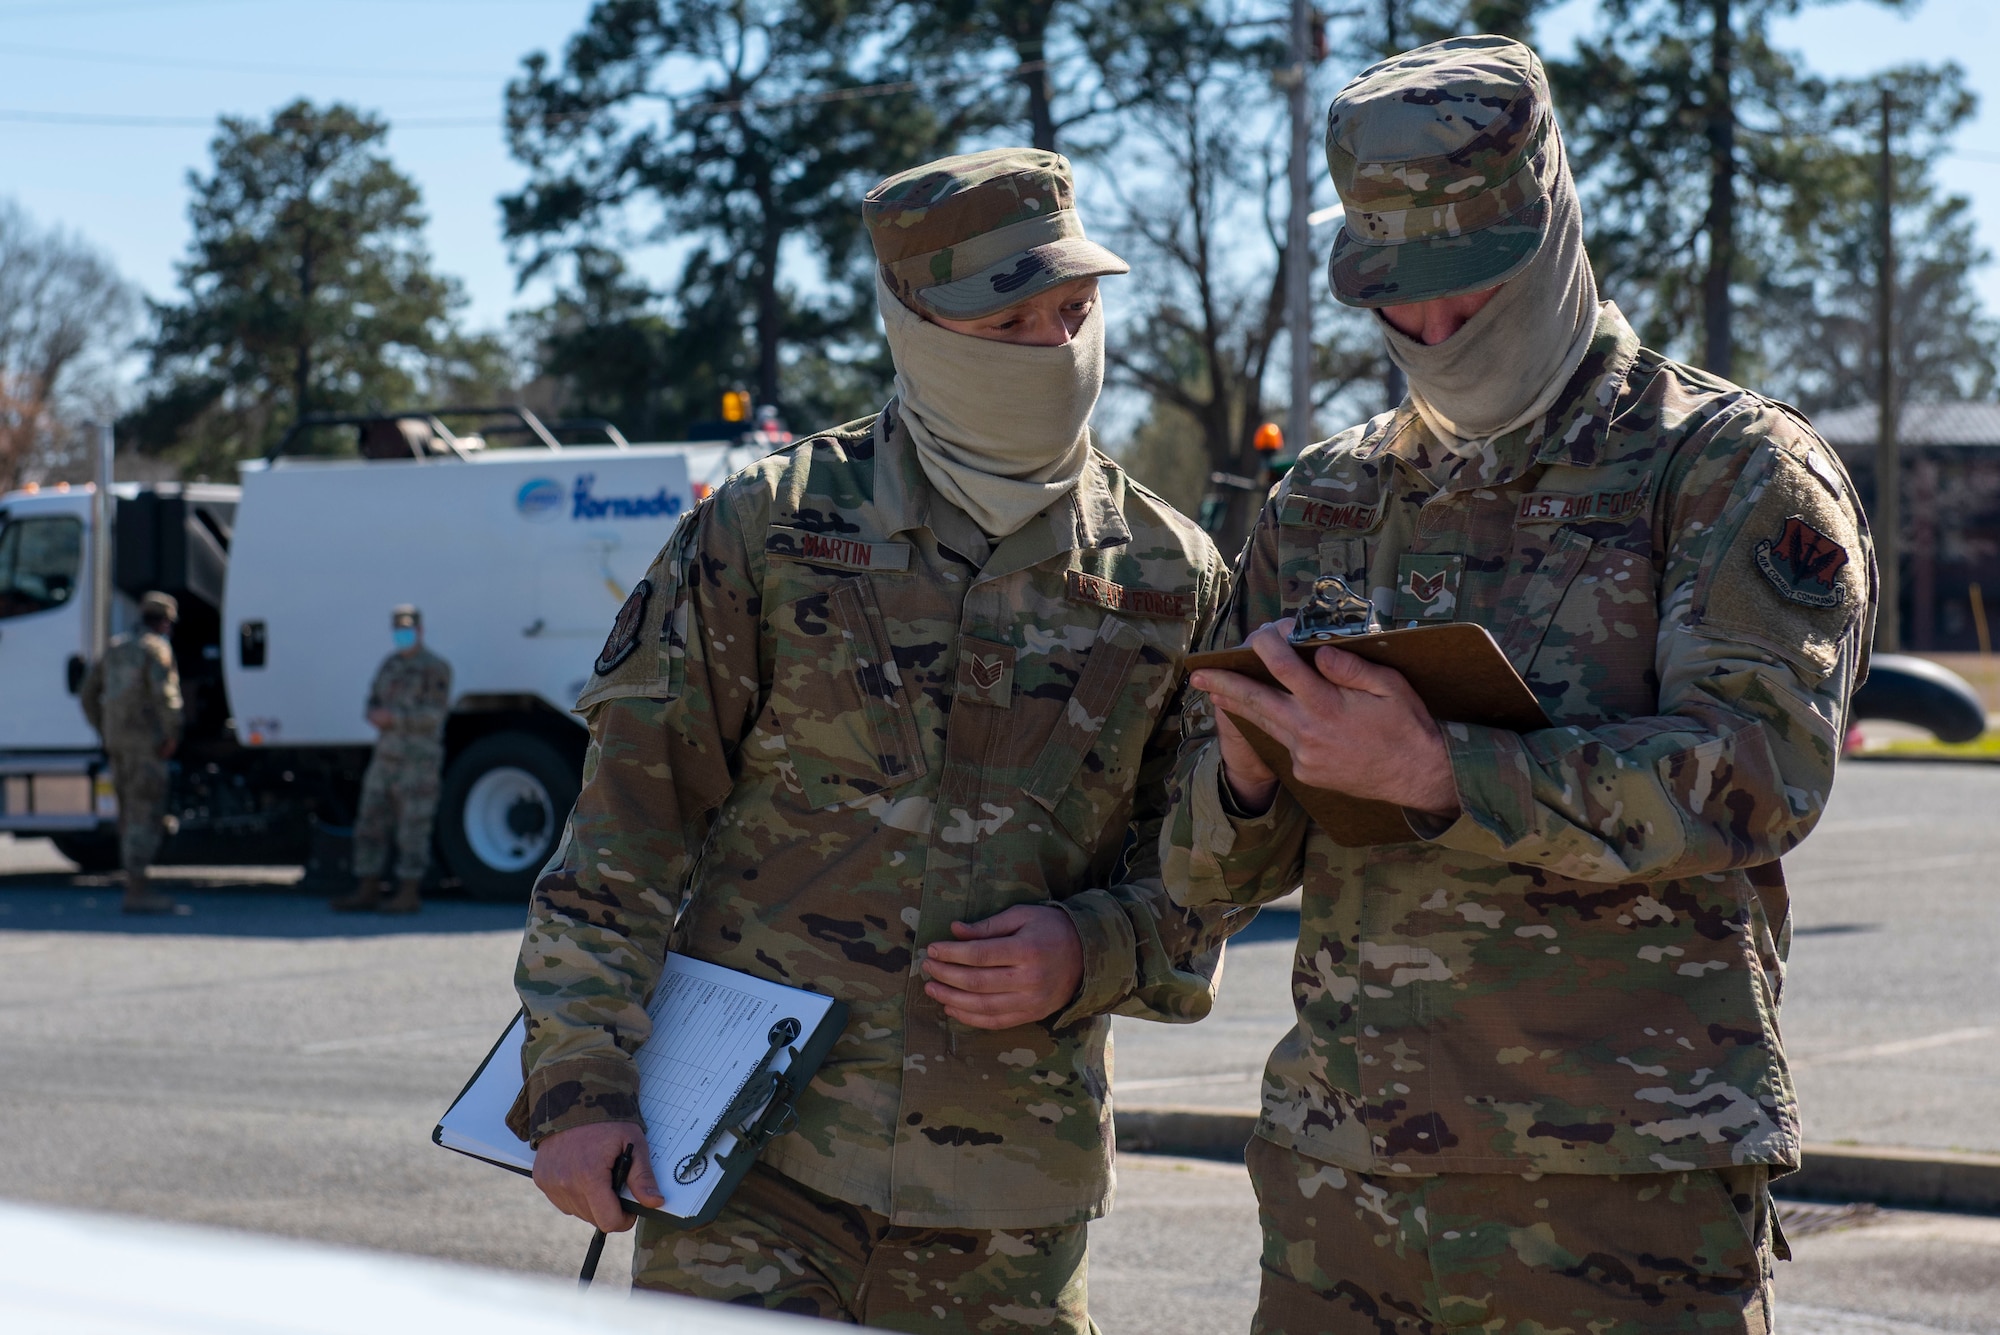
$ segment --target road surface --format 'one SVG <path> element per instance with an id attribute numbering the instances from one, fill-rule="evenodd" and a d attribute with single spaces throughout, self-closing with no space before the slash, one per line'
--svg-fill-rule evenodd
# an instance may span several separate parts
<path id="1" fill-rule="evenodd" d="M 45 843 L 0 843 L 0 1197 L 216 1224 L 547 1274 L 574 1273 L 589 1230 L 553 1214 L 525 1181 L 430 1146 L 429 1128 L 515 1008 L 508 982 L 522 915 L 513 907 L 439 901 L 414 921 L 333 915 L 280 872 L 173 872 L 194 916 L 152 921 L 122 919 L 110 879 L 70 876 Z M 1990 1113 L 2000 1075 L 2000 901 L 1990 889 L 2000 854 L 2000 770 L 1869 764 L 1848 769 L 1826 825 L 1791 863 L 1799 925 L 1785 1014 L 1813 1138 L 2000 1150 L 2000 1127 Z M 1130 1155 L 1122 1162 L 1119 1209 L 1093 1231 L 1092 1308 L 1107 1335 L 1194 1335 L 1245 1330 L 1256 1287 L 1256 1211 L 1240 1167 Z M 2000 1332 L 2000 1220 L 1886 1212 L 1866 1226 L 1800 1237 L 1798 1260 L 1779 1273 L 1788 1330 L 1830 1335 L 1912 1335 L 1931 1330 Z M 1250 1105 L 1258 1056 L 1285 1027 L 1290 915 L 1269 912 L 1231 952 L 1220 1013 L 1197 1027 L 1119 1026 L 1118 1093 L 1123 1103 Z M 604 1270 L 615 1275 L 629 1253 L 615 1243 Z"/>

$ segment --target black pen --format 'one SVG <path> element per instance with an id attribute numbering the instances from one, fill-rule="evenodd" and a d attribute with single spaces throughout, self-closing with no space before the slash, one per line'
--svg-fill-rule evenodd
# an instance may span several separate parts
<path id="1" fill-rule="evenodd" d="M 579 1276 L 579 1289 L 588 1289 L 594 1279 L 606 1240 L 606 1232 L 601 1228 L 597 1228 L 589 1245 Z M 627 1143 L 613 1162 L 611 1173 L 611 1186 L 615 1198 L 619 1196 L 625 1186 L 633 1160 L 633 1144 Z"/>

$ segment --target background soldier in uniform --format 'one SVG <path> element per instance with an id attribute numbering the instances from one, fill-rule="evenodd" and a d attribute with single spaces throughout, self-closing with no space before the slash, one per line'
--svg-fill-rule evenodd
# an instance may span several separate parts
<path id="1" fill-rule="evenodd" d="M 119 810 L 120 849 L 126 884 L 122 906 L 125 913 L 165 913 L 186 912 L 171 897 L 149 886 L 147 874 L 166 829 L 170 760 L 181 738 L 184 706 L 170 637 L 179 612 L 176 599 L 164 593 L 148 592 L 141 600 L 142 632 L 114 640 L 86 677 L 80 692 L 81 705 L 91 726 L 99 733 L 109 757 Z"/>
<path id="2" fill-rule="evenodd" d="M 450 703 L 451 673 L 449 663 L 423 646 L 420 611 L 403 604 L 392 612 L 392 634 L 396 647 L 379 668 L 369 691 L 366 716 L 380 734 L 363 780 L 353 842 L 353 869 L 359 883 L 352 894 L 333 900 L 335 910 L 411 914 L 421 909 L 420 889 L 428 864 L 443 761 L 443 730 Z M 396 849 L 397 892 L 385 900 L 382 885 L 392 832 Z"/>
<path id="3" fill-rule="evenodd" d="M 1872 632 L 1872 551 L 1850 484 L 1834 454 L 1792 410 L 1643 348 L 1614 304 L 1597 302 L 1575 195 L 1539 61 L 1523 45 L 1469 37 L 1415 50 L 1366 70 L 1335 99 L 1327 154 L 1347 215 L 1330 270 L 1340 300 L 1381 311 L 1383 334 L 1412 387 L 1404 405 L 1306 451 L 1260 515 L 1218 645 L 1250 639 L 1286 691 L 1231 673 L 1196 673 L 1193 715 L 1164 853 L 1167 884 L 1183 904 L 1259 904 L 1305 883 L 1294 987 L 1299 1022 L 1267 1066 L 1263 1116 L 1248 1153 L 1266 1234 L 1259 1331 L 1768 1330 L 1773 1236 L 1767 1177 L 1799 1165 L 1800 1121 L 1777 1030 L 1789 904 L 1779 861 L 1819 820 Z M 1461 621 L 1487 626 L 1556 725 L 1527 735 L 1431 718 L 1399 674 L 1329 648 L 1303 661 L 1283 636 L 1321 575 L 1363 592 L 1395 626 Z M 1310 822 L 1229 720 L 1232 713 L 1285 742 L 1304 782 L 1404 807 L 1408 841 L 1344 848 Z"/>
<path id="4" fill-rule="evenodd" d="M 687 1232 L 641 1223 L 636 1284 L 906 1331 L 1085 1331 L 1085 1223 L 1107 1209 L 1112 1178 L 1106 1055 L 1111 1013 L 1187 1022 L 1208 1013 L 1223 938 L 1250 915 L 1175 910 L 1157 881 L 1157 835 L 1178 740 L 1179 664 L 1223 603 L 1227 572 L 1204 533 L 1090 447 L 1086 424 L 1102 384 L 1104 320 L 1095 281 L 1127 266 L 1082 234 L 1066 159 L 1021 148 L 946 159 L 881 182 L 865 201 L 898 392 L 884 411 L 789 447 L 737 475 L 686 519 L 625 606 L 579 703 L 592 727 L 585 782 L 560 851 L 537 883 L 516 979 L 529 1022 L 518 1130 L 538 1143 L 536 1181 L 561 1209 L 609 1228 L 631 1226 L 607 1186 L 613 1158 L 627 1141 L 643 1146 L 631 1054 L 650 1032 L 644 1004 L 666 949 L 835 996 L 851 1006 L 848 1030 L 799 1102 L 797 1130 L 772 1142 L 715 1223 Z M 643 1148 L 631 1178 L 638 1199 L 657 1200 Z"/>

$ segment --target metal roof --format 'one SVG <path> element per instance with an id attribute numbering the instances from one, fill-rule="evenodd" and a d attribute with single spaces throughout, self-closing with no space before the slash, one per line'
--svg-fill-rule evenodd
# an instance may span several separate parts
<path id="1" fill-rule="evenodd" d="M 1908 446 L 1969 447 L 2000 447 L 2000 403 L 1972 402 L 1904 404 L 1898 416 L 1898 442 Z M 1877 442 L 1878 410 L 1872 402 L 1813 415 L 1811 420 L 1827 442 L 1841 450 L 1872 448 Z"/>

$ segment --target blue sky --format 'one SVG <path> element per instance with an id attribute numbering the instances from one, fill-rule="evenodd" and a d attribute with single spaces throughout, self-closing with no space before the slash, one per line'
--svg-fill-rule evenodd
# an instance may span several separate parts
<path id="1" fill-rule="evenodd" d="M 556 52 L 589 10 L 586 0 L 49 0 L 0 0 L 0 194 L 10 194 L 40 220 L 68 225 L 109 251 L 124 272 L 155 297 L 169 296 L 187 240 L 185 175 L 191 168 L 206 169 L 216 115 L 262 116 L 295 97 L 347 101 L 385 114 L 392 124 L 389 153 L 422 187 L 431 221 L 430 244 L 441 268 L 465 281 L 473 323 L 496 326 L 516 300 L 494 201 L 523 178 L 506 151 L 498 126 L 502 89 L 524 55 L 538 48 Z M 106 117 L 154 117 L 179 123 L 132 126 L 21 120 L 13 112 Z"/>
<path id="2" fill-rule="evenodd" d="M 424 189 L 437 262 L 466 283 L 473 324 L 495 327 L 518 300 L 499 232 L 496 197 L 522 180 L 501 141 L 497 121 L 503 83 L 532 49 L 557 50 L 589 9 L 586 0 L 24 0 L 0 0 L 0 194 L 11 195 L 40 220 L 68 225 L 108 251 L 123 271 L 156 298 L 172 294 L 174 263 L 187 244 L 185 173 L 205 166 L 215 116 L 225 113 L 260 116 L 295 96 L 347 100 L 390 117 L 390 154 Z M 1927 0 L 1903 17 L 1861 0 L 1812 7 L 1780 26 L 1778 38 L 1827 75 L 1859 75 L 1893 64 L 1950 57 L 1963 63 L 1987 104 L 1940 172 L 1946 187 L 1972 196 L 1987 245 L 2000 248 L 2000 7 L 1991 0 Z M 1569 0 L 1543 26 L 1543 46 L 1555 52 L 1593 21 L 1590 0 Z M 1990 269 L 1981 282 L 1989 306 L 2000 310 L 2000 274 Z M 149 118 L 159 124 L 104 124 L 66 118 Z"/>

